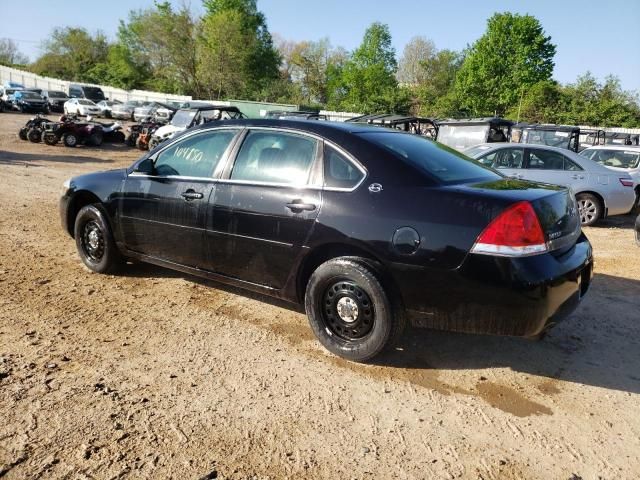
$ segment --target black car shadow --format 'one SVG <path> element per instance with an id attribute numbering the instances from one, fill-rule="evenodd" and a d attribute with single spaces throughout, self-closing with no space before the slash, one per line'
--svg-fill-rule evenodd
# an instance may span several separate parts
<path id="1" fill-rule="evenodd" d="M 0 151 L 0 164 L 11 164 L 33 166 L 44 166 L 42 165 L 49 162 L 75 164 L 88 163 L 101 163 L 106 164 L 115 162 L 113 160 L 91 156 L 87 156 L 47 154 L 31 154 L 8 151 Z M 97 150 L 92 149 L 91 153 Z"/>
<path id="2" fill-rule="evenodd" d="M 623 215 L 618 215 L 602 219 L 589 228 L 601 229 L 599 228 L 609 228 L 632 229 L 634 228 L 636 218 L 640 212 L 640 208 L 635 207 L 630 213 Z"/>
<path id="3" fill-rule="evenodd" d="M 540 342 L 521 338 L 453 333 L 409 327 L 396 348 L 376 358 L 372 364 L 390 369 L 390 375 L 397 369 L 416 371 L 439 370 L 475 370 L 507 367 L 519 372 L 576 383 L 640 394 L 640 294 L 640 281 L 596 273 L 589 291 L 579 308 L 567 319 L 558 325 Z M 151 277 L 181 278 L 205 286 L 303 314 L 303 308 L 277 299 L 148 264 L 135 263 L 128 266 L 123 275 L 142 278 Z"/>
<path id="4" fill-rule="evenodd" d="M 543 340 L 535 341 L 521 338 L 462 334 L 411 328 L 404 336 L 398 348 L 378 358 L 375 363 L 379 365 L 397 368 L 420 369 L 469 370 L 502 367 L 509 367 L 515 371 L 582 384 L 635 393 L 640 393 L 640 294 L 640 280 L 597 274 L 587 295 L 579 307 L 571 316 L 551 330 Z"/>

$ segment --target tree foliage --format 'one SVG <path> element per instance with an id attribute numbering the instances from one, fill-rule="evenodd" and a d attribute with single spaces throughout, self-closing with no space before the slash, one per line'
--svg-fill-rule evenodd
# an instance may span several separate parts
<path id="1" fill-rule="evenodd" d="M 523 91 L 538 82 L 550 80 L 553 72 L 556 48 L 538 20 L 530 15 L 521 15 L 509 13 L 497 13 L 488 20 L 486 33 L 471 46 L 456 77 L 456 93 L 461 101 L 461 106 L 475 115 L 496 113 L 503 114 L 512 106 L 516 104 Z"/>
<path id="2" fill-rule="evenodd" d="M 497 13 L 488 20 L 485 33 L 471 46 L 460 52 L 437 48 L 433 41 L 422 36 L 412 37 L 397 62 L 388 25 L 374 22 L 365 32 L 361 44 L 352 52 L 333 46 L 328 38 L 315 41 L 289 41 L 269 32 L 264 14 L 257 9 L 257 0 L 203 0 L 203 14 L 197 17 L 187 6 L 175 7 L 168 0 L 156 0 L 151 8 L 132 11 L 120 24 L 117 37 L 111 44 L 101 32 L 91 33 L 81 28 L 56 28 L 43 46 L 43 54 L 28 68 L 37 73 L 69 80 L 111 85 L 127 89 L 140 88 L 210 99 L 242 98 L 249 100 L 270 101 L 363 113 L 411 113 L 439 118 L 497 114 L 531 122 L 640 127 L 640 107 L 637 94 L 624 91 L 616 77 L 610 76 L 600 81 L 587 72 L 571 84 L 562 85 L 552 79 L 556 48 L 538 20 L 529 15 Z M 28 61 L 9 38 L 0 41 L 0 63 L 17 64 Z"/>
<path id="3" fill-rule="evenodd" d="M 27 64 L 30 60 L 24 54 L 20 52 L 18 47 L 16 43 L 11 39 L 6 38 L 2 38 L 0 41 L 0 64 L 10 66 Z"/>

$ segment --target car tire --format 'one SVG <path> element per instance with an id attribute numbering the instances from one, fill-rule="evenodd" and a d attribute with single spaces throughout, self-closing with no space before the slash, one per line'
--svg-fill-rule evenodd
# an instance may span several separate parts
<path id="1" fill-rule="evenodd" d="M 63 140 L 64 145 L 71 148 L 76 147 L 78 143 L 78 137 L 73 133 L 68 133 L 64 135 Z"/>
<path id="2" fill-rule="evenodd" d="M 47 133 L 43 133 L 42 138 L 43 141 L 46 145 L 53 146 L 57 144 L 59 140 L 57 136 L 55 134 Z"/>
<path id="3" fill-rule="evenodd" d="M 111 139 L 112 143 L 124 143 L 126 138 L 125 134 L 120 131 L 116 131 L 118 132 L 113 133 Z"/>
<path id="4" fill-rule="evenodd" d="M 27 141 L 28 139 L 27 133 L 29 129 L 26 127 L 21 127 L 18 133 L 19 138 L 24 141 Z"/>
<path id="5" fill-rule="evenodd" d="M 603 207 L 599 199 L 592 194 L 586 193 L 579 193 L 576 197 L 577 202 L 582 226 L 589 226 L 593 225 L 602 218 Z"/>
<path id="6" fill-rule="evenodd" d="M 41 133 L 40 129 L 32 128 L 28 130 L 27 135 L 28 140 L 33 143 L 40 143 L 41 141 Z"/>
<path id="7" fill-rule="evenodd" d="M 89 144 L 97 147 L 101 145 L 103 141 L 103 134 L 98 132 L 94 132 L 89 136 L 88 141 Z"/>
<path id="8" fill-rule="evenodd" d="M 122 266 L 124 262 L 115 242 L 106 215 L 98 204 L 84 206 L 77 214 L 74 226 L 74 235 L 79 256 L 87 268 L 96 273 L 114 273 Z"/>
<path id="9" fill-rule="evenodd" d="M 310 277 L 305 294 L 305 308 L 311 328 L 322 345 L 333 354 L 352 361 L 363 362 L 370 360 L 391 346 L 401 335 L 404 329 L 404 315 L 399 308 L 395 308 L 392 299 L 381 283 L 380 276 L 366 260 L 356 257 L 338 257 L 330 260 L 320 265 Z"/>

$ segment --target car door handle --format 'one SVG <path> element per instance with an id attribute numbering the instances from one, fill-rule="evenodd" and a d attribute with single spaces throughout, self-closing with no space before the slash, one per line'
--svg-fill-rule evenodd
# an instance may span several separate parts
<path id="1" fill-rule="evenodd" d="M 582 175 L 575 174 L 571 176 L 573 177 L 572 178 L 576 180 L 578 179 L 582 179 L 586 178 Z"/>
<path id="2" fill-rule="evenodd" d="M 187 201 L 198 199 L 202 199 L 203 198 L 203 194 L 190 189 L 182 193 L 181 196 Z"/>
<path id="3" fill-rule="evenodd" d="M 292 212 L 297 213 L 304 211 L 312 211 L 316 209 L 316 205 L 309 203 L 303 203 L 303 200 L 297 199 L 291 202 L 286 204 L 287 208 L 289 208 Z"/>

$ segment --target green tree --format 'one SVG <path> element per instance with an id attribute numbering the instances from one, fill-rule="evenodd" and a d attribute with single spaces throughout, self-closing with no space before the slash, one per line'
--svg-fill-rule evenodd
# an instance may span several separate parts
<path id="1" fill-rule="evenodd" d="M 81 81 L 89 81 L 87 72 L 97 64 L 106 61 L 108 50 L 108 43 L 104 33 L 98 32 L 93 36 L 83 28 L 67 27 L 54 29 L 49 40 L 44 45 L 44 52 L 32 66 L 32 70 L 36 73 L 66 80 Z"/>
<path id="2" fill-rule="evenodd" d="M 207 95 L 211 98 L 216 99 L 241 97 L 247 90 L 247 78 L 246 71 L 252 51 L 252 43 L 256 40 L 243 29 L 243 20 L 239 12 L 232 10 L 228 10 L 213 14 L 207 15 L 203 21 L 198 44 L 198 77 Z"/>
<path id="3" fill-rule="evenodd" d="M 204 22 L 209 17 L 213 17 L 224 12 L 236 12 L 239 16 L 242 32 L 247 38 L 251 37 L 251 41 L 246 46 L 247 51 L 245 68 L 243 70 L 246 85 L 245 94 L 247 98 L 258 99 L 268 87 L 269 83 L 280 80 L 279 67 L 281 60 L 278 52 L 273 44 L 273 40 L 267 26 L 264 14 L 258 10 L 256 0 L 204 0 L 205 13 Z"/>
<path id="4" fill-rule="evenodd" d="M 508 112 L 507 116 L 518 121 L 525 121 L 533 123 L 563 123 L 561 112 L 566 109 L 567 103 L 567 99 L 561 86 L 556 81 L 550 80 L 546 80 L 537 83 L 527 89 L 523 94 L 517 105 L 513 106 Z"/>
<path id="5" fill-rule="evenodd" d="M 556 48 L 544 31 L 539 21 L 532 16 L 507 13 L 497 13 L 488 20 L 486 33 L 472 45 L 456 77 L 455 88 L 463 108 L 467 109 L 474 114 L 503 114 L 515 105 L 528 88 L 542 81 L 550 80 L 553 72 Z"/>
<path id="6" fill-rule="evenodd" d="M 419 106 L 417 110 L 422 115 L 439 117 L 456 116 L 460 114 L 460 105 L 454 90 L 455 79 L 463 59 L 460 53 L 447 49 L 434 52 L 430 57 L 423 60 L 420 65 L 421 70 L 420 75 L 421 81 L 415 90 L 416 99 Z"/>
<path id="7" fill-rule="evenodd" d="M 143 87 L 171 93 L 176 93 L 197 95 L 201 92 L 197 77 L 196 42 L 198 23 L 186 6 L 174 11 L 169 1 L 155 3 L 154 7 L 145 10 L 131 11 L 127 22 L 121 21 L 118 33 L 119 43 L 125 47 L 129 53 L 131 63 L 148 74 Z"/>
<path id="8" fill-rule="evenodd" d="M 367 113 L 376 112 L 406 112 L 409 107 L 409 96 L 407 92 L 398 90 L 396 77 L 397 65 L 388 26 L 377 22 L 371 25 L 366 31 L 362 43 L 345 63 L 341 70 L 341 80 L 337 87 L 339 92 L 334 100 L 340 101 L 338 107 L 350 111 Z"/>
<path id="9" fill-rule="evenodd" d="M 148 75 L 140 66 L 135 64 L 127 47 L 121 44 L 113 44 L 109 46 L 106 61 L 99 63 L 87 71 L 85 77 L 87 81 L 99 84 L 105 84 L 124 89 L 129 90 L 142 87 Z"/>
<path id="10" fill-rule="evenodd" d="M 398 63 L 397 80 L 402 84 L 406 84 L 412 86 L 416 86 L 425 83 L 425 73 L 424 64 L 435 56 L 437 50 L 433 41 L 421 36 L 415 36 L 404 46 L 403 54 Z"/>

